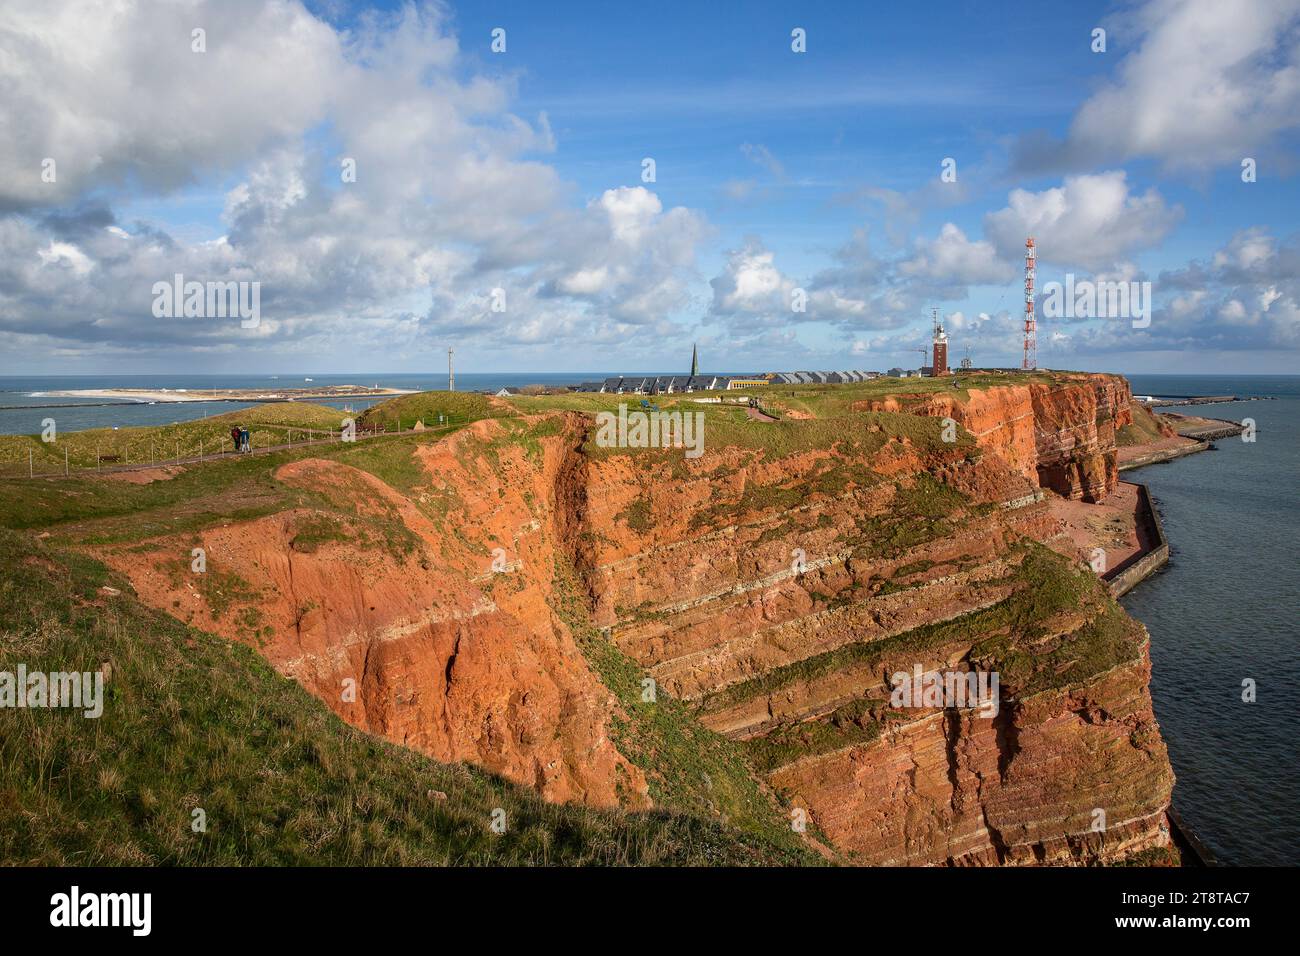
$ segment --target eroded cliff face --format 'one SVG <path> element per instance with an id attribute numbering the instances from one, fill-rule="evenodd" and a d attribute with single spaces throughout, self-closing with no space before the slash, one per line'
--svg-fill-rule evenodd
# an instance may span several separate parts
<path id="1" fill-rule="evenodd" d="M 349 723 L 449 762 L 467 760 L 535 788 L 551 800 L 648 807 L 644 774 L 621 755 L 608 736 L 619 707 L 588 665 L 553 606 L 552 566 L 561 534 L 556 502 L 577 437 L 553 438 L 529 450 L 501 439 L 508 426 L 486 420 L 438 444 L 417 446 L 415 454 L 430 483 L 408 497 L 370 474 L 334 461 L 312 458 L 279 468 L 276 478 L 353 512 L 349 518 L 327 509 L 301 509 L 203 531 L 195 538 L 152 540 L 143 560 L 139 551 L 105 553 L 105 558 L 127 574 L 142 597 L 208 630 L 253 643 L 280 672 L 299 681 Z M 204 574 L 189 574 L 191 547 L 203 547 L 209 568 Z M 493 441 L 493 459 L 464 453 L 464 448 Z"/>
<path id="2" fill-rule="evenodd" d="M 309 497 L 301 509 L 105 554 L 149 600 L 208 629 L 255 643 L 278 670 L 300 681 L 350 722 L 443 759 L 473 761 L 561 800 L 648 806 L 647 777 L 614 743 L 625 713 L 586 660 L 560 607 L 556 568 L 569 567 L 580 579 L 577 612 L 646 670 L 660 692 L 689 703 L 705 726 L 740 743 L 759 777 L 851 861 L 884 864 L 1091 862 L 1169 843 L 1162 824 L 1174 778 L 1151 709 L 1146 634 L 1110 600 L 1092 573 L 1037 544 L 1061 536 L 1042 489 L 1089 500 L 1105 496 L 1116 482 L 1114 431 L 1128 416 L 1128 384 L 1108 376 L 1079 376 L 1055 385 L 1011 385 L 956 395 L 885 399 L 844 420 L 749 424 L 755 431 L 706 433 L 704 456 L 686 460 L 680 450 L 597 449 L 589 439 L 591 418 L 572 412 L 486 422 L 414 452 L 415 471 L 386 482 L 335 460 L 305 460 L 281 468 L 275 477 Z M 999 712 L 892 706 L 889 677 L 915 668 L 999 673 Z M 238 586 L 255 591 L 256 620 L 222 608 Z M 216 575 L 198 581 L 183 568 L 196 544 L 205 548 Z M 970 431 L 955 443 L 939 438 L 946 416 Z M 355 700 L 340 693 L 347 679 L 357 682 Z"/>
<path id="3" fill-rule="evenodd" d="M 901 397 L 863 403 L 873 410 L 903 411 L 955 420 L 973 434 L 981 446 L 993 451 L 1029 478 L 1063 496 L 1091 502 L 1101 501 L 1113 490 L 1118 479 L 1116 430 L 1131 423 L 1131 393 L 1127 380 L 1111 375 L 1082 375 L 1062 384 L 1012 385 L 970 390 L 964 402 L 959 396 L 941 393 L 917 399 Z"/>
<path id="4" fill-rule="evenodd" d="M 984 455 L 931 442 L 925 449 L 897 436 L 859 456 L 816 451 L 772 459 L 730 448 L 673 472 L 621 455 L 591 462 L 588 483 L 588 545 L 583 556 L 595 614 L 616 643 L 674 695 L 695 702 L 705 725 L 745 743 L 759 772 L 853 861 L 876 864 L 1007 864 L 1109 860 L 1169 842 L 1163 819 L 1174 780 L 1151 708 L 1146 632 L 1111 603 L 1092 574 L 1035 544 L 1060 536 L 1038 483 L 1061 482 L 1063 492 L 1103 497 L 1114 484 L 1113 410 L 1124 397 L 1123 382 L 1088 381 L 1056 393 L 1033 386 L 973 392 L 967 409 L 942 396 L 926 401 L 927 416 L 955 418 L 971 430 Z M 1002 706 L 992 719 L 967 710 L 892 707 L 890 675 L 924 670 L 1000 672 Z"/>
<path id="5" fill-rule="evenodd" d="M 1019 700 L 1007 700 L 997 718 L 987 720 L 975 711 L 927 710 L 913 718 L 886 723 L 875 743 L 805 756 L 771 770 L 772 784 L 804 806 L 836 845 L 866 863 L 896 865 L 937 864 L 980 865 L 1115 861 L 1133 852 L 1168 844 L 1164 818 L 1172 779 L 1147 694 L 1148 665 L 1141 659 L 1118 665 L 1090 679 Z M 889 697 L 883 680 L 865 693 Z M 960 661 L 964 650 L 956 645 L 950 655 Z"/>

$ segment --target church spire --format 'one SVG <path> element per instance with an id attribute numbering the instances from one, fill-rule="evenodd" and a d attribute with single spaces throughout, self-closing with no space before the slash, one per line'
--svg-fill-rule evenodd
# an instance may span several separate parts
<path id="1" fill-rule="evenodd" d="M 699 375 L 698 361 L 698 354 L 696 345 L 693 343 L 691 367 L 691 376 L 694 377 Z"/>

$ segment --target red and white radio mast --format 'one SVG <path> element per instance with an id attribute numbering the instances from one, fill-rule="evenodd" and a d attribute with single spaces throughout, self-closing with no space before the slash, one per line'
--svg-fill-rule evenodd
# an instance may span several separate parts
<path id="1" fill-rule="evenodd" d="M 1037 370 L 1036 325 L 1034 297 L 1035 299 L 1035 269 L 1036 265 L 1035 242 L 1033 236 L 1026 239 L 1025 270 L 1025 308 L 1022 371 Z"/>

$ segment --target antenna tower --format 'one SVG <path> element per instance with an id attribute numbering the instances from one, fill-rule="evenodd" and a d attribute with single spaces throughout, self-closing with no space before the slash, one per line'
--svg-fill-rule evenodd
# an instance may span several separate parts
<path id="1" fill-rule="evenodd" d="M 1033 237 L 1028 237 L 1026 241 L 1025 266 L 1025 308 L 1022 371 L 1037 370 L 1036 322 L 1035 311 L 1035 284 L 1036 258 L 1035 241 Z"/>

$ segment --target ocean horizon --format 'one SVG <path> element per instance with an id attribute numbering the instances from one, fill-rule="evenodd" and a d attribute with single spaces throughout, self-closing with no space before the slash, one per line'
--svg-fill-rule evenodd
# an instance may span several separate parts
<path id="1" fill-rule="evenodd" d="M 153 390 L 262 389 L 352 384 L 418 391 L 447 389 L 446 373 L 399 373 L 347 372 L 306 375 L 298 373 L 264 374 L 195 373 L 101 374 L 0 376 L 0 434 L 39 434 L 44 409 L 61 405 L 56 414 L 61 429 L 74 431 L 94 428 L 158 425 L 200 419 L 252 406 L 253 402 L 152 403 L 131 398 L 86 398 L 98 404 L 77 406 L 78 398 L 51 393 L 119 388 L 135 388 Z M 1135 394 L 1238 394 L 1272 398 L 1293 391 L 1300 375 L 1220 375 L 1126 374 Z M 531 385 L 565 386 L 620 375 L 682 375 L 684 371 L 610 371 L 548 372 L 513 371 L 456 373 L 456 391 L 480 392 Z M 313 401 L 317 404 L 360 411 L 386 399 L 378 397 Z M 741 375 L 753 372 L 709 370 L 706 374 Z"/>

